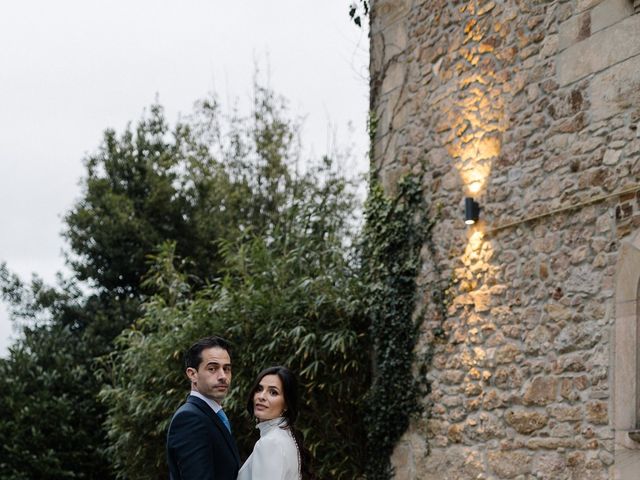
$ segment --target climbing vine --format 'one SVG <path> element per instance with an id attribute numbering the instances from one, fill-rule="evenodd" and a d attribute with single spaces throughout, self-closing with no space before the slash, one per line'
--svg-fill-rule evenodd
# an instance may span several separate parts
<path id="1" fill-rule="evenodd" d="M 418 324 L 413 318 L 417 297 L 416 281 L 420 266 L 420 251 L 432 226 L 423 216 L 426 211 L 420 176 L 407 174 L 399 183 L 397 194 L 393 199 L 386 195 L 378 182 L 372 179 L 365 211 L 364 248 L 364 270 L 368 285 L 367 306 L 370 322 L 370 332 L 373 344 L 372 381 L 366 404 L 368 409 L 365 415 L 369 456 L 366 474 L 368 480 L 388 479 L 393 474 L 390 459 L 395 445 L 408 426 L 411 415 L 420 411 L 419 397 L 422 391 L 421 386 L 412 373 L 415 359 L 414 349 L 419 335 Z"/>

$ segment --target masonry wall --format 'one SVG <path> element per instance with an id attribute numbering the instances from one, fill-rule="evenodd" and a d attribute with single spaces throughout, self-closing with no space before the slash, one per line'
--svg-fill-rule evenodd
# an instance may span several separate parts
<path id="1" fill-rule="evenodd" d="M 638 380 L 638 274 L 640 270 L 640 136 L 640 5 L 632 0 L 430 0 L 371 0 L 371 105 L 376 121 L 372 164 L 388 192 L 407 171 L 425 171 L 424 187 L 433 218 L 438 217 L 434 231 L 435 255 L 425 248 L 421 277 L 423 314 L 419 352 L 435 348 L 428 376 L 433 391 L 424 399 L 425 415 L 415 419 L 392 456 L 398 479 L 640 479 L 640 445 L 637 433 L 640 406 Z M 469 228 L 462 222 L 465 196 L 472 196 L 482 205 L 480 222 Z M 446 317 L 433 303 L 432 288 L 445 292 L 448 300 Z M 433 333 L 444 327 L 443 340 Z"/>

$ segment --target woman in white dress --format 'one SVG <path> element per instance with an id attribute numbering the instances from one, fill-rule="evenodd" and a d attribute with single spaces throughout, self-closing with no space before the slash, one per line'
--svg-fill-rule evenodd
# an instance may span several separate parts
<path id="1" fill-rule="evenodd" d="M 298 412 L 297 380 L 291 371 L 285 367 L 277 366 L 265 369 L 259 375 L 250 393 L 247 403 L 247 411 L 257 419 L 260 438 L 255 445 L 252 453 L 239 471 L 238 480 L 296 480 L 313 478 L 310 470 L 308 454 L 303 446 L 301 433 L 294 428 Z"/>

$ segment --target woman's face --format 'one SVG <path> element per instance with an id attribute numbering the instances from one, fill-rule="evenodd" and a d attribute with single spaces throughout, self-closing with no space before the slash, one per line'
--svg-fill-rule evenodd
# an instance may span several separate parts
<path id="1" fill-rule="evenodd" d="M 254 410 L 254 415 L 260 422 L 273 419 L 282 416 L 283 412 L 286 408 L 282 383 L 278 375 L 274 374 L 270 374 L 263 377 L 260 381 L 257 390 L 254 394 L 253 400 Z"/>

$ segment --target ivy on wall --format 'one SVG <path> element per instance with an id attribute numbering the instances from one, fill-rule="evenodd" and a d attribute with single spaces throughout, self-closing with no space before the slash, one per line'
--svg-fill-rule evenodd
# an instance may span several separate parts
<path id="1" fill-rule="evenodd" d="M 369 457 L 366 472 L 367 480 L 389 479 L 393 474 L 390 457 L 397 442 L 409 425 L 411 415 L 420 411 L 419 398 L 423 389 L 412 373 L 415 360 L 414 348 L 419 335 L 418 324 L 413 318 L 417 297 L 416 280 L 420 267 L 420 251 L 433 225 L 423 217 L 427 210 L 421 188 L 421 176 L 407 175 L 399 182 L 397 194 L 393 199 L 387 196 L 378 182 L 372 178 L 369 195 L 365 209 L 364 250 L 364 271 L 368 286 L 366 306 L 371 323 L 370 332 L 373 344 L 372 361 L 373 381 L 365 403 L 367 409 L 365 416 Z"/>

